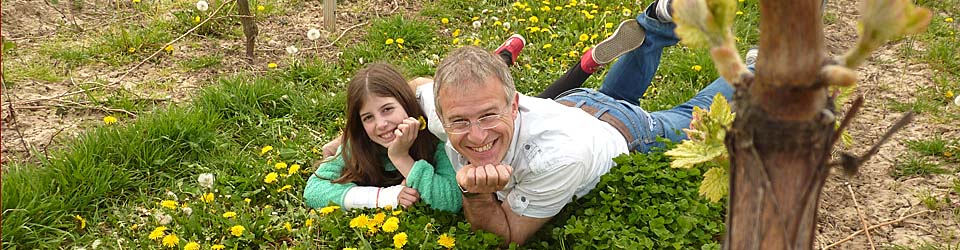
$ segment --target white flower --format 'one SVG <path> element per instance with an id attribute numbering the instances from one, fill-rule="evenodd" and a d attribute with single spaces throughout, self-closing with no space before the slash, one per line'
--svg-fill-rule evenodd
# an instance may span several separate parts
<path id="1" fill-rule="evenodd" d="M 482 27 L 482 23 L 478 20 L 479 21 L 474 21 L 472 24 L 473 28 L 478 29 Z"/>
<path id="2" fill-rule="evenodd" d="M 197 9 L 202 12 L 208 11 L 209 7 L 208 3 L 204 0 L 201 0 L 196 3 L 196 5 Z"/>
<path id="3" fill-rule="evenodd" d="M 214 181 L 214 175 L 211 173 L 203 173 L 205 174 L 201 174 L 198 178 L 198 181 L 199 185 L 208 189 L 213 187 Z"/>
<path id="4" fill-rule="evenodd" d="M 505 22 L 502 24 L 505 29 L 510 29 L 510 22 Z"/>
<path id="5" fill-rule="evenodd" d="M 160 212 L 156 214 L 155 213 L 154 217 L 158 222 L 158 224 L 163 225 L 170 224 L 168 223 L 172 222 L 172 216 L 162 213 L 164 212 Z"/>
<path id="6" fill-rule="evenodd" d="M 183 206 L 182 211 L 185 215 L 189 217 L 192 213 L 193 212 L 192 208 L 188 207 L 184 207 Z"/>
<path id="7" fill-rule="evenodd" d="M 309 40 L 315 40 L 320 38 L 321 36 L 321 34 L 319 30 L 314 28 L 312 28 L 307 32 L 307 36 Z"/>
<path id="8" fill-rule="evenodd" d="M 298 49 L 298 48 L 292 45 L 286 48 L 286 52 L 291 55 L 297 54 L 299 50 Z"/>
<path id="9" fill-rule="evenodd" d="M 958 95 L 954 100 L 954 104 L 958 106 L 960 106 L 960 95 Z"/>
<path id="10" fill-rule="evenodd" d="M 179 200 L 177 195 L 171 191 L 167 191 L 166 194 L 167 196 L 172 197 L 173 200 L 177 200 L 177 201 Z"/>
<path id="11" fill-rule="evenodd" d="M 432 66 L 436 66 L 436 64 L 433 60 L 429 59 L 424 59 L 426 64 Z"/>
<path id="12" fill-rule="evenodd" d="M 99 239 L 97 239 L 92 243 L 91 248 L 93 249 L 97 249 L 102 243 L 103 242 Z"/>

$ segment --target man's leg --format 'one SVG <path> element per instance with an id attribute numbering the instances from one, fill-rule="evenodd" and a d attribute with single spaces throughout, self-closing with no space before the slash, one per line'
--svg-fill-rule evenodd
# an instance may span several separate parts
<path id="1" fill-rule="evenodd" d="M 637 49 L 620 57 L 607 74 L 599 91 L 618 100 L 622 100 L 635 105 L 639 105 L 639 100 L 650 84 L 659 65 L 662 54 L 664 48 L 675 44 L 680 40 L 674 32 L 676 26 L 665 9 L 671 2 L 666 0 L 662 0 L 653 3 L 636 19 L 646 32 L 643 44 Z"/>
<path id="2" fill-rule="evenodd" d="M 603 40 L 583 54 L 579 62 L 573 66 L 562 76 L 552 83 L 541 93 L 536 97 L 545 98 L 553 98 L 568 90 L 581 87 L 588 78 L 603 65 L 607 64 L 624 54 L 634 50 L 640 46 L 644 40 L 645 32 L 635 20 L 631 19 L 621 23 L 611 36 Z"/>
<path id="3" fill-rule="evenodd" d="M 734 93 L 734 89 L 723 77 L 717 79 L 699 92 L 688 101 L 671 109 L 667 110 L 652 112 L 651 117 L 658 125 L 653 129 L 662 129 L 664 137 L 676 142 L 687 138 L 681 129 L 689 127 L 692 120 L 692 113 L 694 105 L 703 109 L 709 109 L 715 95 L 719 93 L 723 95 L 728 101 L 732 101 L 732 97 Z M 745 55 L 745 62 L 750 70 L 754 70 L 757 57 L 759 56 L 758 49 L 755 47 L 748 50 Z"/>

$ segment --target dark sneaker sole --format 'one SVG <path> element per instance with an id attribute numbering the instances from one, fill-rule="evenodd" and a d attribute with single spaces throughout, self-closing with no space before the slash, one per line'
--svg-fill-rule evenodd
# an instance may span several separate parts
<path id="1" fill-rule="evenodd" d="M 599 64 L 607 64 L 622 55 L 639 47 L 643 42 L 645 38 L 645 31 L 636 20 L 632 19 L 621 22 L 617 29 L 611 36 L 597 44 L 592 51 L 594 60 Z"/>

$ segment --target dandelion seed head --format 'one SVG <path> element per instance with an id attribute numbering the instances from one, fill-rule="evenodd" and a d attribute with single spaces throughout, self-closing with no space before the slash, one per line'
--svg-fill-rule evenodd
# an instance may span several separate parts
<path id="1" fill-rule="evenodd" d="M 209 189 L 213 187 L 214 181 L 214 175 L 211 173 L 204 173 L 199 175 L 198 180 L 198 184 L 202 187 L 207 188 Z"/>
<path id="2" fill-rule="evenodd" d="M 199 11 L 204 12 L 208 10 L 209 8 L 209 7 L 208 3 L 204 0 L 201 0 L 196 3 L 196 7 Z"/>
<path id="3" fill-rule="evenodd" d="M 292 45 L 286 48 L 286 52 L 291 55 L 294 55 L 298 53 L 299 51 L 297 47 Z"/>

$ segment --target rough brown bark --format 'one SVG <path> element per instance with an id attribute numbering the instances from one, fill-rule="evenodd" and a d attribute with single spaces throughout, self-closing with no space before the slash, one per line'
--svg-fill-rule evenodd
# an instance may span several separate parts
<path id="1" fill-rule="evenodd" d="M 255 57 L 254 53 L 255 43 L 256 36 L 258 35 L 258 30 L 254 19 L 249 8 L 249 4 L 247 0 L 237 0 L 238 10 L 243 28 L 245 39 L 246 55 L 248 62 L 252 64 Z"/>
<path id="2" fill-rule="evenodd" d="M 820 17 L 820 0 L 766 0 L 760 2 L 760 56 L 757 61 L 756 78 L 747 81 L 749 87 L 738 89 L 734 98 L 737 117 L 725 141 L 731 157 L 730 200 L 727 221 L 727 231 L 724 249 L 813 249 L 819 195 L 829 169 L 826 163 L 834 130 L 834 116 L 826 88 L 816 77 L 824 63 L 825 56 L 823 32 Z"/>

